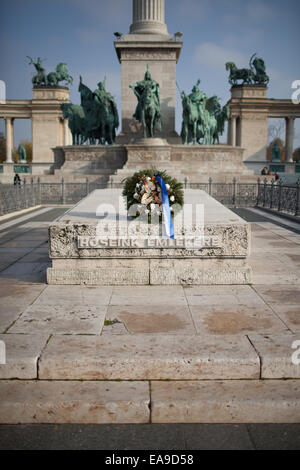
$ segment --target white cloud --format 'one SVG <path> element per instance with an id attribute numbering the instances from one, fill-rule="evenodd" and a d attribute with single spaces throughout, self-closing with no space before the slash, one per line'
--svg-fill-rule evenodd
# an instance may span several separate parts
<path id="1" fill-rule="evenodd" d="M 222 47 L 217 44 L 210 42 L 203 42 L 196 47 L 195 54 L 195 59 L 198 64 L 202 66 L 208 67 L 212 69 L 224 70 L 226 61 L 230 61 L 236 63 L 237 67 L 241 68 L 247 66 L 249 59 L 242 53 L 236 50 Z"/>

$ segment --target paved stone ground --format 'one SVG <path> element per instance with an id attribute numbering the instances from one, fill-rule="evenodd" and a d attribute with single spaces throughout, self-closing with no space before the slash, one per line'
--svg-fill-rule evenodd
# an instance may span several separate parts
<path id="1" fill-rule="evenodd" d="M 64 212 L 66 208 L 41 208 L 25 215 L 0 221 L 0 339 L 5 342 L 9 368 L 0 365 L 0 387 L 7 406 L 0 413 L 0 422 L 31 422 L 34 415 L 27 401 L 26 393 L 37 394 L 39 400 L 47 402 L 48 409 L 55 406 L 48 390 L 49 379 L 55 385 L 65 377 L 65 388 L 58 392 L 71 401 L 72 394 L 107 397 L 122 397 L 107 405 L 104 414 L 100 414 L 95 422 L 108 423 L 149 423 L 149 403 L 151 410 L 151 422 L 210 422 L 230 422 L 234 419 L 230 413 L 214 419 L 214 411 L 219 403 L 212 403 L 210 397 L 221 393 L 232 397 L 235 393 L 248 414 L 252 412 L 251 406 L 262 407 L 262 422 L 282 422 L 287 415 L 289 422 L 300 422 L 299 389 L 300 366 L 291 364 L 292 342 L 300 339 L 300 224 L 253 209 L 236 209 L 237 213 L 251 222 L 252 244 L 250 261 L 253 271 L 253 284 L 245 286 L 136 286 L 48 286 L 45 282 L 45 272 L 48 265 L 47 229 L 50 222 Z M 277 387 L 281 390 L 278 396 L 270 395 L 270 404 L 260 403 L 256 399 L 262 387 L 267 391 Z M 3 425 L 0 432 L 13 433 L 32 428 Z M 289 403 L 290 415 L 274 410 L 274 403 Z M 200 396 L 194 410 L 195 418 L 190 418 L 189 397 Z M 108 376 L 117 363 L 109 355 L 109 350 L 119 357 L 118 375 Z M 183 414 L 172 415 L 173 403 L 179 403 Z M 212 344 L 216 345 L 211 357 L 206 357 L 204 344 L 212 350 Z M 174 355 L 166 361 L 164 355 L 166 344 Z M 74 422 L 74 417 L 68 411 L 63 422 Z M 82 412 L 81 422 L 89 422 L 89 412 Z M 255 379 L 239 382 L 233 394 L 234 379 Z M 130 382 L 120 382 L 128 372 L 130 364 Z M 202 402 L 203 397 L 211 402 L 211 412 L 205 401 L 205 411 Z M 255 447 L 248 431 L 246 444 Z M 16 415 L 11 421 L 6 421 L 6 412 Z M 128 411 L 128 404 L 130 400 L 137 405 Z M 197 349 L 198 357 L 194 351 L 197 340 L 202 347 Z M 176 372 L 178 382 L 169 382 Z M 48 417 L 43 415 L 38 422 L 47 422 Z M 231 429 L 245 430 L 244 424 Z M 248 393 L 246 404 L 242 402 L 243 396 Z M 97 406 L 91 398 L 90 409 Z M 218 428 L 202 427 L 199 431 Z M 50 432 L 56 427 L 43 427 Z M 99 367 L 105 373 L 99 377 Z M 10 409 L 18 403 L 13 414 Z M 120 362 L 123 353 L 125 362 Z M 204 381 L 195 381 L 196 376 Z M 257 379 L 272 379 L 265 382 Z M 193 429 L 194 424 L 184 430 Z"/>

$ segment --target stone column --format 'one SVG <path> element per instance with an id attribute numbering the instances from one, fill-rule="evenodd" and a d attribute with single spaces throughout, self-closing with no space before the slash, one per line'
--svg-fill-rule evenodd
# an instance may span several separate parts
<path id="1" fill-rule="evenodd" d="M 236 117 L 231 117 L 230 128 L 230 143 L 232 146 L 236 146 Z"/>
<path id="2" fill-rule="evenodd" d="M 63 144 L 64 146 L 71 145 L 70 138 L 70 130 L 68 124 L 68 119 L 64 119 L 63 122 L 64 135 L 63 140 Z"/>
<path id="3" fill-rule="evenodd" d="M 294 118 L 292 117 L 287 117 L 286 120 L 286 139 L 285 143 L 286 147 L 286 162 L 293 162 L 293 150 L 294 130 Z"/>
<path id="4" fill-rule="evenodd" d="M 167 27 L 165 23 L 165 4 L 164 0 L 133 0 L 133 22 L 130 28 L 130 34 L 160 34 L 164 35 L 168 34 Z"/>
<path id="5" fill-rule="evenodd" d="M 6 129 L 6 163 L 13 163 L 12 157 L 13 143 L 13 122 L 12 118 L 7 118 L 5 119 Z"/>

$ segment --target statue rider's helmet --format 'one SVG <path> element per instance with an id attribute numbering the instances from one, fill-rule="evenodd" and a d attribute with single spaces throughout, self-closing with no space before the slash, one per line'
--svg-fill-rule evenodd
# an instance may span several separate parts
<path id="1" fill-rule="evenodd" d="M 147 69 L 145 74 L 144 79 L 145 80 L 151 81 L 152 79 L 149 69 L 149 65 L 147 63 Z"/>
<path id="2" fill-rule="evenodd" d="M 152 78 L 149 70 L 147 70 L 145 74 L 144 80 L 145 79 L 146 80 L 150 80 L 148 81 L 152 80 Z"/>
<path id="3" fill-rule="evenodd" d="M 97 85 L 99 89 L 100 90 L 105 92 L 105 86 L 104 82 L 102 82 L 100 81 Z"/>

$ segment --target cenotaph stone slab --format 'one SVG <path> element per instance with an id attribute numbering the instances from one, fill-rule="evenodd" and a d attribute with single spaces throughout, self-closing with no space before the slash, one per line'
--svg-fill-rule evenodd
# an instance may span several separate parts
<path id="1" fill-rule="evenodd" d="M 46 271 L 48 284 L 124 285 L 194 285 L 217 284 L 246 284 L 251 282 L 251 272 L 248 262 L 250 247 L 250 231 L 249 224 L 201 190 L 184 190 L 185 206 L 174 218 L 175 241 L 163 235 L 163 226 L 155 223 L 149 224 L 144 221 L 129 216 L 120 189 L 103 189 L 94 191 L 49 226 L 49 254 L 53 266 Z"/>

